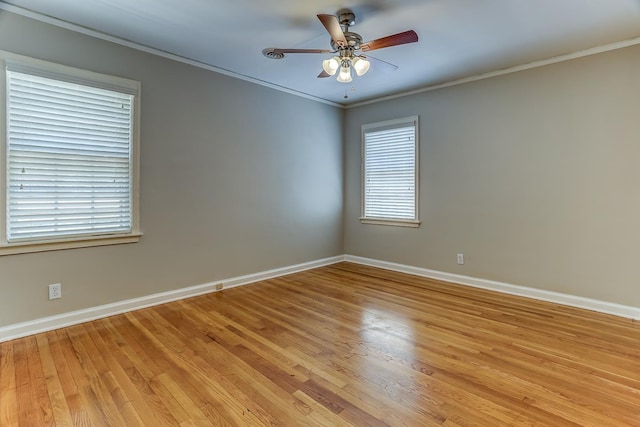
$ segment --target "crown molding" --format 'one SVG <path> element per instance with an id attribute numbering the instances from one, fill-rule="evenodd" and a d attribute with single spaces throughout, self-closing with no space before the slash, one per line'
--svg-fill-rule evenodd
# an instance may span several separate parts
<path id="1" fill-rule="evenodd" d="M 6 3 L 0 0 L 0 9 L 25 17 L 99 39 L 130 48 L 196 67 L 228 76 L 283 92 L 335 107 L 344 108 L 344 105 L 324 99 L 302 92 L 291 89 L 241 74 L 219 67 L 185 57 L 108 34 L 86 27 L 75 24 L 46 15 L 27 9 Z"/>
<path id="2" fill-rule="evenodd" d="M 585 57 L 607 52 L 624 48 L 640 44 L 640 37 L 638 37 L 591 48 L 525 64 L 515 66 L 446 82 L 404 92 L 346 105 L 344 108 L 348 109 L 390 100 L 445 88 L 496 77 L 528 70 Z"/>
<path id="3" fill-rule="evenodd" d="M 134 42 L 88 28 L 20 7 L 6 3 L 0 0 L 0 9 L 29 18 L 96 38 L 186 64 L 242 80 L 283 92 L 342 109 L 349 109 L 441 89 L 528 70 L 620 49 L 640 44 L 640 37 L 608 44 L 511 67 L 471 76 L 412 90 L 375 98 L 350 104 L 344 104 L 338 103 L 241 74 L 235 72 Z"/>

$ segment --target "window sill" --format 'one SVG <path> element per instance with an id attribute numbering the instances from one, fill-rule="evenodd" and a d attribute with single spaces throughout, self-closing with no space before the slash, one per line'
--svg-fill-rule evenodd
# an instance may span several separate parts
<path id="1" fill-rule="evenodd" d="M 134 243 L 138 242 L 142 234 L 140 232 L 123 235 L 87 236 L 80 238 L 53 241 L 49 240 L 25 242 L 7 243 L 0 244 L 0 256 L 59 250 L 111 245 Z"/>
<path id="2" fill-rule="evenodd" d="M 369 224 L 391 226 L 417 228 L 420 226 L 421 222 L 418 220 L 410 220 L 392 219 L 370 218 L 365 217 L 361 217 L 360 222 L 364 224 Z"/>

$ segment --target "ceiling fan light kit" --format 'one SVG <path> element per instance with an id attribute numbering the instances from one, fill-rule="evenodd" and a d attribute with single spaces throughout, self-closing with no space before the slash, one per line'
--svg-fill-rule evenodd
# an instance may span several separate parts
<path id="1" fill-rule="evenodd" d="M 323 61 L 322 65 L 323 71 L 317 76 L 321 78 L 333 76 L 338 72 L 337 81 L 343 83 L 348 83 L 352 81 L 351 67 L 359 78 L 368 72 L 371 65 L 369 59 L 376 59 L 369 56 L 357 55 L 356 51 L 361 50 L 366 52 L 373 50 L 410 43 L 417 42 L 418 37 L 415 31 L 411 30 L 363 43 L 361 35 L 349 31 L 349 27 L 355 24 L 355 15 L 351 10 L 343 9 L 337 12 L 337 16 L 322 14 L 316 15 L 319 19 L 331 36 L 331 43 L 332 51 L 319 49 L 293 49 L 267 48 L 262 51 L 263 55 L 271 59 L 283 59 L 286 53 L 337 53 L 338 55 Z M 398 68 L 393 65 L 380 60 L 376 60 L 386 66 Z"/>
<path id="2" fill-rule="evenodd" d="M 322 64 L 324 72 L 330 76 L 335 75 L 339 68 L 340 72 L 337 78 L 339 82 L 347 83 L 352 81 L 351 72 L 351 68 L 352 66 L 358 77 L 362 76 L 370 69 L 370 62 L 363 58 L 346 56 L 342 57 L 343 58 L 337 56 L 323 61 Z"/>
<path id="3" fill-rule="evenodd" d="M 338 74 L 337 81 L 343 83 L 348 83 L 352 81 L 351 71 L 349 67 L 347 66 L 342 66 L 340 70 L 340 73 Z"/>
<path id="4" fill-rule="evenodd" d="M 336 56 L 329 59 L 323 61 L 322 66 L 323 66 L 323 70 L 328 74 L 332 76 L 336 73 L 341 64 L 340 58 Z"/>
<path id="5" fill-rule="evenodd" d="M 359 77 L 363 75 L 369 70 L 370 66 L 370 62 L 365 59 L 361 57 L 355 57 L 352 61 L 352 65 L 356 73 Z"/>

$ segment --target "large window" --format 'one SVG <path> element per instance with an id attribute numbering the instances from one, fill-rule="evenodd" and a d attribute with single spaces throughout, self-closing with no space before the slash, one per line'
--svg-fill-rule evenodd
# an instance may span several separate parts
<path id="1" fill-rule="evenodd" d="M 96 74 L 5 53 L 3 57 L 4 130 L 2 134 L 3 174 L 3 224 L 0 254 L 131 242 L 139 238 L 137 206 L 137 172 L 138 132 L 137 128 L 139 84 L 129 80 Z"/>
<path id="2" fill-rule="evenodd" d="M 414 227 L 419 226 L 418 209 L 418 116 L 369 124 L 362 126 L 362 192 L 363 196 L 361 222 L 368 223 Z"/>

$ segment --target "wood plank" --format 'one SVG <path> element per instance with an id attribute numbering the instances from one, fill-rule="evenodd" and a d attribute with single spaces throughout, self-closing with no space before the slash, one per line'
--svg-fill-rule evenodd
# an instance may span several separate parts
<path id="1" fill-rule="evenodd" d="M 19 425 L 37 425 L 42 423 L 43 421 L 36 406 L 36 396 L 38 392 L 37 388 L 32 386 L 30 379 L 29 351 L 32 347 L 33 337 L 28 337 L 14 342 L 14 349 L 15 371 L 17 394 L 17 401 L 18 419 Z"/>
<path id="2" fill-rule="evenodd" d="M 47 332 L 43 335 L 47 338 L 48 346 L 51 357 L 51 362 L 55 364 L 56 376 L 62 390 L 69 414 L 72 420 L 72 424 L 78 426 L 78 425 L 85 426 L 91 425 L 87 411 L 87 409 L 84 405 L 70 368 L 66 360 L 63 348 L 68 339 L 66 331 L 61 330 Z M 57 417 L 62 417 L 62 414 L 58 414 Z"/>
<path id="3" fill-rule="evenodd" d="M 0 425 L 10 427 L 18 426 L 18 405 L 15 372 L 15 366 L 13 342 L 0 343 Z"/>
<path id="4" fill-rule="evenodd" d="M 43 371 L 46 381 L 46 388 L 51 404 L 53 421 L 57 427 L 64 427 L 73 425 L 71 414 L 60 379 L 60 376 L 56 367 L 56 362 L 53 357 L 49 343 L 48 336 L 45 334 L 36 335 L 37 344 Z"/>

